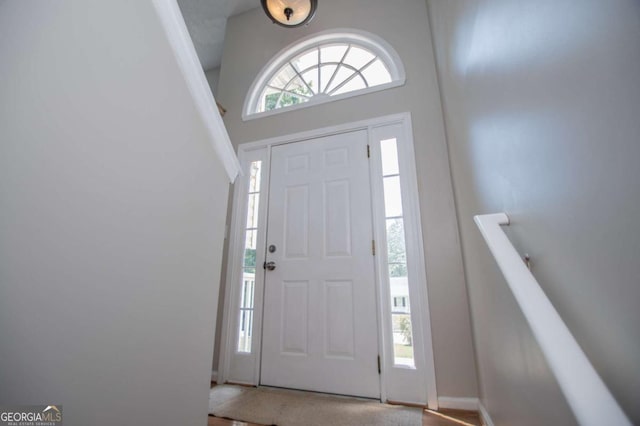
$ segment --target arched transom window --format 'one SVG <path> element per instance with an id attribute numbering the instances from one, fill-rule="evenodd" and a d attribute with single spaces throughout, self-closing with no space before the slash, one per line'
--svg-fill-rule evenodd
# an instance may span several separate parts
<path id="1" fill-rule="evenodd" d="M 244 118 L 248 118 L 252 115 L 266 115 L 270 113 L 276 113 L 285 108 L 308 106 L 333 100 L 397 86 L 404 83 L 404 69 L 395 51 L 385 42 L 374 35 L 361 32 L 332 31 L 313 36 L 285 49 L 268 64 L 255 81 L 245 103 Z"/>

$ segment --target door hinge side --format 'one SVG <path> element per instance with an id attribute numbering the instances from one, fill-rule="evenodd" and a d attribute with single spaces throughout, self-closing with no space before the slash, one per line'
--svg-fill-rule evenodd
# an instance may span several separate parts
<path id="1" fill-rule="evenodd" d="M 367 145 L 367 158 L 370 158 L 370 145 Z"/>
<path id="2" fill-rule="evenodd" d="M 381 374 L 381 359 L 379 354 L 377 357 L 378 374 Z"/>
<path id="3" fill-rule="evenodd" d="M 372 247 L 371 245 L 372 250 L 372 254 L 374 257 L 376 253 L 376 249 L 375 240 L 372 240 Z"/>

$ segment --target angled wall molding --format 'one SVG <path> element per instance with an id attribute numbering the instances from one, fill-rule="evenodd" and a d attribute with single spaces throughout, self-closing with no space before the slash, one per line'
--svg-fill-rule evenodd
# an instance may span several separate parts
<path id="1" fill-rule="evenodd" d="M 210 89 L 182 15 L 176 0 L 153 0 L 153 4 L 167 37 L 196 107 L 206 128 L 215 151 L 223 165 L 231 183 L 233 183 L 241 170 L 240 165 Z"/>

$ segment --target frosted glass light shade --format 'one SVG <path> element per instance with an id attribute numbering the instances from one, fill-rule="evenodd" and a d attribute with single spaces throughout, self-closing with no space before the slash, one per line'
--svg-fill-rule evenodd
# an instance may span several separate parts
<path id="1" fill-rule="evenodd" d="M 265 12 L 273 22 L 285 27 L 297 27 L 307 24 L 313 17 L 315 13 L 317 5 L 317 0 L 261 0 L 262 6 Z"/>

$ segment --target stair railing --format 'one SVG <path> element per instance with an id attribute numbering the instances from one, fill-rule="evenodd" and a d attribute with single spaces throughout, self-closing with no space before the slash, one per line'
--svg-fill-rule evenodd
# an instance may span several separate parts
<path id="1" fill-rule="evenodd" d="M 592 426 L 613 425 L 620 426 L 632 424 L 604 383 L 560 316 L 547 297 L 531 272 L 501 228 L 510 224 L 509 217 L 504 213 L 477 215 L 474 219 L 528 323 L 541 349 L 543 354 L 579 424 Z"/>

